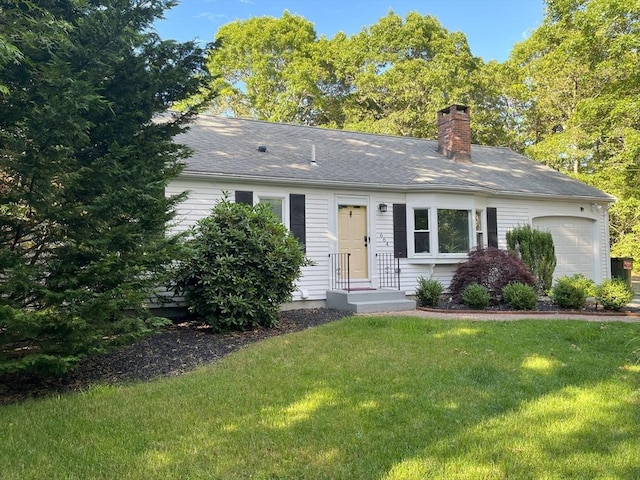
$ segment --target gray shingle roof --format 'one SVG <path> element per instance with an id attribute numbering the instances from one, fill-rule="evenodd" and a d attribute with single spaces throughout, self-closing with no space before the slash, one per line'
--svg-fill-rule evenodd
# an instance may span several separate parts
<path id="1" fill-rule="evenodd" d="M 549 196 L 563 198 L 574 197 L 597 201 L 614 201 L 613 197 L 506 148 L 472 145 L 470 165 L 457 163 L 436 152 L 437 141 L 413 138 L 380 135 L 215 116 L 203 114 L 199 116 L 186 133 L 177 138 L 178 142 L 189 145 L 195 152 L 186 162 L 185 174 L 284 182 L 320 186 L 338 186 L 377 189 L 475 191 L 498 195 Z M 312 164 L 312 149 L 315 149 L 316 166 Z M 267 147 L 265 152 L 257 151 L 260 145 Z"/>

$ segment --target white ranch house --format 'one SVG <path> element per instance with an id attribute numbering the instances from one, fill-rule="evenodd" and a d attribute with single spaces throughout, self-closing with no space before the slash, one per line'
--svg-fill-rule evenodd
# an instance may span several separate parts
<path id="1" fill-rule="evenodd" d="M 407 308 L 405 296 L 414 294 L 418 276 L 435 278 L 448 286 L 457 264 L 465 260 L 468 251 L 480 245 L 506 248 L 506 232 L 515 226 L 528 224 L 552 233 L 557 255 L 556 277 L 580 273 L 597 282 L 610 278 L 608 208 L 615 198 L 506 148 L 470 145 L 469 108 L 454 105 L 437 113 L 439 136 L 437 141 L 202 115 L 177 141 L 189 145 L 194 152 L 182 174 L 167 187 L 167 195 L 189 190 L 188 199 L 178 207 L 177 229 L 184 230 L 209 214 L 213 205 L 226 191 L 234 201 L 270 204 L 283 222 L 303 243 L 314 265 L 304 268 L 293 299 L 297 307 L 326 305 L 361 311 L 377 309 L 356 305 L 361 299 L 335 295 L 346 290 L 373 294 L 368 303 L 388 301 L 398 305 L 380 304 L 380 309 Z M 396 300 L 384 295 L 395 290 Z"/>

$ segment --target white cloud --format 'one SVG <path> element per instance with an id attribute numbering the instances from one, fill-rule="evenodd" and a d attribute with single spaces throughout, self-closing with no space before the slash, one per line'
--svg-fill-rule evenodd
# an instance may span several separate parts
<path id="1" fill-rule="evenodd" d="M 224 19 L 228 18 L 228 16 L 224 14 L 216 14 L 212 12 L 200 12 L 193 17 L 196 18 L 205 18 L 212 21 L 216 21 L 220 19 Z"/>

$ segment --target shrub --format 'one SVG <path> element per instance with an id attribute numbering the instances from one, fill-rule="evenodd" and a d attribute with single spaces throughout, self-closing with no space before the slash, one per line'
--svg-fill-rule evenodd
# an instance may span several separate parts
<path id="1" fill-rule="evenodd" d="M 596 296 L 599 302 L 603 305 L 605 309 L 617 311 L 624 307 L 633 299 L 634 293 L 627 283 L 620 279 L 614 279 L 610 280 L 607 280 L 597 287 L 596 292 Z"/>
<path id="2" fill-rule="evenodd" d="M 570 277 L 571 281 L 576 285 L 584 290 L 586 297 L 596 297 L 596 285 L 594 281 L 585 277 L 583 274 L 575 274 Z"/>
<path id="3" fill-rule="evenodd" d="M 537 304 L 537 295 L 535 290 L 532 286 L 518 282 L 514 282 L 507 285 L 503 288 L 502 293 L 503 301 L 516 310 L 532 310 Z"/>
<path id="4" fill-rule="evenodd" d="M 472 283 L 465 288 L 462 294 L 462 300 L 464 304 L 474 309 L 485 309 L 489 306 L 490 297 L 487 288 L 477 283 Z"/>
<path id="5" fill-rule="evenodd" d="M 553 300 L 559 307 L 569 309 L 582 309 L 585 305 L 587 296 L 590 293 L 592 282 L 579 273 L 570 277 L 566 276 L 557 279 L 551 291 L 551 296 Z"/>
<path id="6" fill-rule="evenodd" d="M 272 326 L 277 323 L 280 304 L 290 299 L 295 287 L 294 282 L 300 275 L 301 267 L 308 264 L 301 245 L 276 218 L 268 205 L 260 204 L 253 206 L 228 201 L 226 196 L 214 206 L 211 215 L 198 222 L 188 245 L 191 257 L 178 268 L 176 293 L 185 295 L 190 310 L 218 330 L 244 330 L 259 326 Z"/>
<path id="7" fill-rule="evenodd" d="M 434 279 L 426 279 L 422 276 L 418 278 L 418 286 L 416 290 L 416 294 L 418 306 L 423 307 L 425 306 L 434 307 L 438 306 L 439 296 L 443 293 L 444 289 L 443 285 L 438 281 Z"/>
<path id="8" fill-rule="evenodd" d="M 527 225 L 514 228 L 506 233 L 506 239 L 509 253 L 521 259 L 529 268 L 537 279 L 538 288 L 542 291 L 547 292 L 552 288 L 553 275 L 556 265 L 556 259 L 553 238 L 550 232 L 544 232 Z"/>
<path id="9" fill-rule="evenodd" d="M 468 255 L 468 261 L 459 264 L 453 277 L 449 289 L 454 299 L 459 300 L 462 293 L 470 284 L 475 283 L 482 285 L 487 289 L 492 299 L 497 301 L 497 296 L 501 294 L 503 287 L 509 283 L 518 282 L 533 286 L 537 285 L 535 279 L 526 265 L 519 259 L 510 255 L 505 251 L 494 248 L 472 250 Z"/>

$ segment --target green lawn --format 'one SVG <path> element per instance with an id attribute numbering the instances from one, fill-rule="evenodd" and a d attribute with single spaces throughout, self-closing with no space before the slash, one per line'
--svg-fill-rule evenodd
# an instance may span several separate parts
<path id="1" fill-rule="evenodd" d="M 640 368 L 632 359 L 630 338 L 640 336 L 640 324 L 563 321 L 478 322 L 392 317 L 352 317 L 313 329 L 261 342 L 181 377 L 119 387 L 97 386 L 87 392 L 0 407 L 0 477 L 4 479 L 306 479 L 640 479 Z"/>

